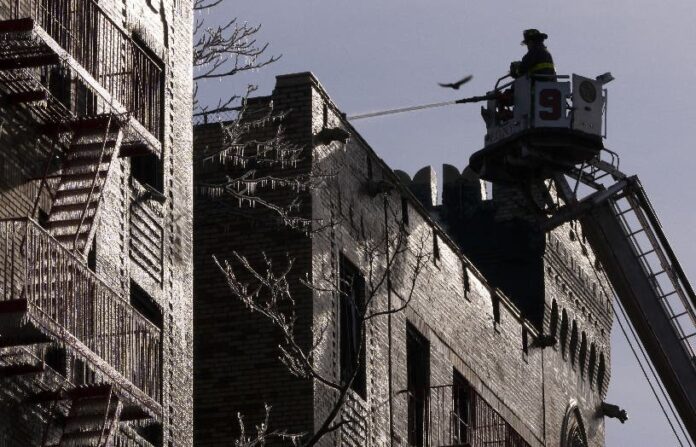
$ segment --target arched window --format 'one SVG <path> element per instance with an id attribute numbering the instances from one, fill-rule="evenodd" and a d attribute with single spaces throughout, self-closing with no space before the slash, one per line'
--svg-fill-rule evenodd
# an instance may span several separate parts
<path id="1" fill-rule="evenodd" d="M 587 340 L 585 332 L 583 332 L 581 338 L 581 345 L 579 355 L 579 360 L 580 371 L 581 377 L 584 377 L 585 367 L 586 367 L 587 345 Z"/>
<path id="2" fill-rule="evenodd" d="M 566 354 L 567 341 L 568 331 L 568 318 L 566 310 L 563 310 L 562 314 L 562 318 L 560 334 L 561 351 L 564 358 L 565 358 Z"/>
<path id="3" fill-rule="evenodd" d="M 553 300 L 550 317 L 549 335 L 555 338 L 557 336 L 558 324 L 558 306 L 556 300 Z"/>
<path id="4" fill-rule="evenodd" d="M 588 376 L 591 386 L 594 382 L 594 377 L 596 362 L 596 348 L 594 343 L 591 344 L 590 352 L 588 372 Z"/>
<path id="5" fill-rule="evenodd" d="M 601 395 L 602 394 L 604 386 L 605 374 L 606 373 L 605 368 L 606 368 L 604 355 L 605 354 L 601 353 L 599 363 L 597 377 L 597 388 Z"/>
<path id="6" fill-rule="evenodd" d="M 572 324 L 569 352 L 571 363 L 574 367 L 576 363 L 577 346 L 578 342 L 578 333 L 577 324 L 575 319 Z"/>
<path id="7" fill-rule="evenodd" d="M 561 447 L 587 447 L 588 445 L 584 424 L 580 410 L 577 403 L 572 399 L 566 411 L 562 429 Z"/>

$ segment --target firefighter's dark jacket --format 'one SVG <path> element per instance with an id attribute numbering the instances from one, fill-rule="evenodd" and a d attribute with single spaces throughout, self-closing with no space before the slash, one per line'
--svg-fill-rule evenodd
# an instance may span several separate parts
<path id="1" fill-rule="evenodd" d="M 543 44 L 539 43 L 530 47 L 528 51 L 519 63 L 513 63 L 511 66 L 511 75 L 515 78 L 523 76 L 527 74 L 532 75 L 556 75 L 552 57 L 548 50 Z"/>

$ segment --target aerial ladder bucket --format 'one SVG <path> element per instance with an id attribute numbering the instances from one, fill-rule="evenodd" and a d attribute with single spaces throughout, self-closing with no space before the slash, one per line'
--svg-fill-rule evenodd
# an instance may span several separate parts
<path id="1" fill-rule="evenodd" d="M 696 296 L 667 238 L 638 178 L 626 176 L 618 168 L 618 157 L 602 145 L 606 132 L 606 113 L 607 93 L 603 86 L 613 78 L 608 73 L 593 79 L 577 75 L 529 78 L 525 77 L 500 85 L 500 79 L 482 112 L 487 128 L 484 148 L 471 156 L 470 165 L 484 180 L 514 184 L 524 189 L 553 183 L 559 200 L 557 206 L 538 210 L 542 228 L 548 230 L 575 218 L 583 224 L 583 233 L 591 245 L 644 347 L 690 437 L 696 444 Z M 594 192 L 579 198 L 579 184 L 589 187 Z M 566 178 L 574 178 L 577 183 L 573 188 Z M 601 159 L 604 154 L 612 156 L 607 160 Z"/>

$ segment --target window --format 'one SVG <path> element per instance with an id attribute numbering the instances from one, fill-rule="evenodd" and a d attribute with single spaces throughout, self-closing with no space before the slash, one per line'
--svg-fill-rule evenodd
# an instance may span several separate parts
<path id="1" fill-rule="evenodd" d="M 458 371 L 454 370 L 453 379 L 453 407 L 454 411 L 452 425 L 453 429 L 452 438 L 453 443 L 459 445 L 468 445 L 471 441 L 472 429 L 472 417 L 474 413 L 472 406 L 473 402 L 472 395 L 473 393 L 468 382 L 464 378 Z"/>
<path id="2" fill-rule="evenodd" d="M 63 376 L 67 376 L 67 354 L 66 350 L 57 346 L 49 346 L 45 351 L 44 356 L 44 360 L 45 364 L 58 373 Z"/>
<path id="3" fill-rule="evenodd" d="M 522 332 L 522 349 L 525 356 L 525 357 L 528 355 L 529 351 L 528 336 L 528 332 L 527 328 L 523 327 Z"/>
<path id="4" fill-rule="evenodd" d="M 163 326 L 163 319 L 162 312 L 159 306 L 138 284 L 131 280 L 130 295 L 130 303 L 133 308 L 144 317 L 161 330 Z"/>
<path id="5" fill-rule="evenodd" d="M 339 289 L 340 295 L 339 299 L 340 311 L 340 374 L 341 382 L 346 383 L 355 375 L 351 388 L 362 397 L 366 399 L 366 365 L 365 340 L 362 325 L 365 308 L 364 279 L 358 268 L 351 263 L 345 256 L 340 255 L 339 264 Z"/>
<path id="6" fill-rule="evenodd" d="M 434 229 L 433 230 L 433 260 L 436 265 L 440 259 L 440 252 L 439 245 L 438 236 Z"/>
<path id="7" fill-rule="evenodd" d="M 492 296 L 492 305 L 493 311 L 494 325 L 496 325 L 500 324 L 501 320 L 500 309 L 500 298 L 495 292 Z"/>
<path id="8" fill-rule="evenodd" d="M 466 266 L 464 266 L 463 269 L 463 277 L 464 295 L 467 299 L 469 297 L 469 293 L 471 289 L 471 287 L 469 275 L 468 270 Z"/>
<path id="9" fill-rule="evenodd" d="M 81 359 L 76 358 L 73 367 L 73 372 L 74 380 L 77 385 L 82 385 L 91 384 L 96 382 L 96 375 L 89 367 L 87 363 Z"/>
<path id="10" fill-rule="evenodd" d="M 408 406 L 408 446 L 421 447 L 428 445 L 428 425 L 427 404 L 429 393 L 429 343 L 413 326 L 407 325 L 407 384 Z"/>
<path id="11" fill-rule="evenodd" d="M 136 180 L 142 185 L 148 185 L 159 192 L 163 192 L 163 171 L 162 162 L 154 153 L 145 155 L 133 156 L 131 159 L 131 177 Z"/>
<path id="12" fill-rule="evenodd" d="M 567 348 L 568 326 L 569 325 L 567 313 L 564 309 L 562 313 L 562 318 L 560 336 L 561 350 L 563 358 L 567 357 L 566 356 Z"/>
<path id="13" fill-rule="evenodd" d="M 87 261 L 87 265 L 89 269 L 93 272 L 96 272 L 97 261 L 96 244 L 96 236 L 94 236 L 92 242 L 91 247 L 88 253 Z"/>

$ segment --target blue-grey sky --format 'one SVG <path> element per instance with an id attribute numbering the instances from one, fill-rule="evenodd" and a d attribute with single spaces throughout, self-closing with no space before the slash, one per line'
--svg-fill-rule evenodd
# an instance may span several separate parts
<path id="1" fill-rule="evenodd" d="M 693 207 L 696 197 L 696 160 L 694 146 L 696 59 L 696 2 L 685 0 L 588 0 L 578 1 L 538 0 L 534 1 L 400 0 L 237 0 L 226 5 L 224 13 L 264 27 L 258 39 L 270 42 L 269 52 L 284 55 L 279 62 L 248 77 L 240 75 L 228 83 L 203 90 L 207 96 L 228 89 L 242 90 L 248 81 L 260 85 L 259 94 L 269 94 L 277 74 L 312 70 L 339 107 L 349 114 L 441 101 L 485 93 L 507 69 L 510 61 L 522 57 L 521 30 L 536 27 L 549 35 L 547 45 L 554 57 L 559 73 L 576 73 L 594 76 L 611 70 L 617 80 L 609 84 L 608 147 L 621 155 L 621 168 L 626 173 L 639 175 L 689 276 L 696 272 L 696 249 L 691 242 L 691 232 L 696 223 Z M 448 163 L 464 168 L 471 153 L 481 148 L 484 130 L 477 105 L 457 106 L 355 122 L 356 127 L 389 166 L 413 173 L 422 166 Z M 627 409 L 631 418 L 625 425 L 607 419 L 607 447 L 647 445 L 678 446 L 624 342 L 616 329 L 612 338 L 612 376 L 608 400 Z M 458 93 L 437 87 L 436 81 L 455 81 L 467 73 L 475 78 Z"/>

